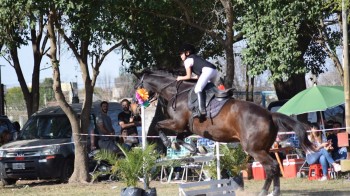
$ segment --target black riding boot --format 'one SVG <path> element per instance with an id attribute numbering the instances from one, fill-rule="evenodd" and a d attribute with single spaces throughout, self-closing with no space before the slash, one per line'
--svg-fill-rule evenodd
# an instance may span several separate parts
<path id="1" fill-rule="evenodd" d="M 199 113 L 201 117 L 205 117 L 207 113 L 206 114 L 205 103 L 205 97 L 203 92 L 198 92 L 197 94 L 198 98 L 199 112 Z"/>

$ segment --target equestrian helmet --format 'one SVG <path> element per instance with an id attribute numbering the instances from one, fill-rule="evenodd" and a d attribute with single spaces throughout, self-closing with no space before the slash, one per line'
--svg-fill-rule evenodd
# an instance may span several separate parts
<path id="1" fill-rule="evenodd" d="M 184 52 L 189 52 L 189 55 L 197 53 L 196 52 L 196 50 L 194 46 L 190 44 L 184 44 L 180 47 L 179 52 L 180 54 Z"/>

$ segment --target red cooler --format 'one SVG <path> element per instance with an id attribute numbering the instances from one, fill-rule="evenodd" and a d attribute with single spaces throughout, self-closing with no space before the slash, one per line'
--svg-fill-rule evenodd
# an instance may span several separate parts
<path id="1" fill-rule="evenodd" d="M 252 167 L 253 179 L 256 180 L 264 180 L 266 179 L 266 175 L 265 171 L 263 167 L 260 163 L 261 162 L 253 162 Z"/>
<path id="2" fill-rule="evenodd" d="M 298 157 L 298 155 L 294 154 L 288 154 L 287 156 L 286 154 L 286 159 L 283 160 L 284 176 L 282 177 L 291 178 L 295 178 L 297 175 L 297 171 L 298 173 L 305 160 Z"/>

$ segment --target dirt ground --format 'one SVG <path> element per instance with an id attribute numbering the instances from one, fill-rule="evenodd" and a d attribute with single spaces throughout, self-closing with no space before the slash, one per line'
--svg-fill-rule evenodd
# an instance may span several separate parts
<path id="1" fill-rule="evenodd" d="M 103 182 L 83 184 L 58 184 L 54 182 L 42 181 L 19 181 L 16 185 L 3 187 L 0 188 L 0 195 L 75 195 L 92 195 L 96 196 L 105 195 L 120 195 L 120 191 L 125 185 L 120 182 Z M 281 178 L 281 191 L 282 195 L 345 195 L 350 195 L 350 180 L 344 178 L 340 179 L 321 182 L 317 181 L 311 181 L 305 178 L 297 178 L 289 179 Z M 161 183 L 158 181 L 151 181 L 151 187 L 156 187 L 157 193 L 160 196 L 172 196 L 179 195 L 179 183 Z M 244 191 L 240 190 L 235 191 L 237 196 L 258 195 L 264 181 L 260 180 L 245 180 L 245 187 Z M 141 183 L 138 186 L 143 187 Z"/>

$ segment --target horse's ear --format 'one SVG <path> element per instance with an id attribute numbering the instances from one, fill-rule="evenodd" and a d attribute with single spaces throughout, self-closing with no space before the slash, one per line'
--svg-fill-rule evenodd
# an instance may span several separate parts
<path id="1" fill-rule="evenodd" d="M 145 68 L 140 71 L 134 72 L 133 73 L 139 80 L 141 78 L 143 74 L 150 72 L 150 68 L 146 68 L 148 67 Z"/>
<path id="2" fill-rule="evenodd" d="M 142 72 L 133 72 L 133 74 L 138 78 L 136 79 L 140 79 L 142 75 Z"/>

